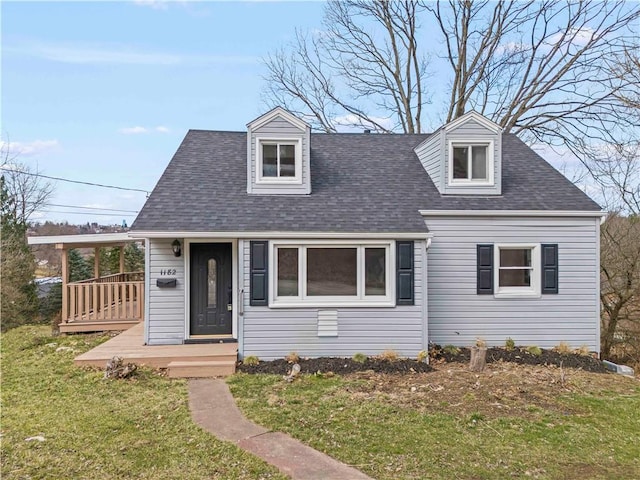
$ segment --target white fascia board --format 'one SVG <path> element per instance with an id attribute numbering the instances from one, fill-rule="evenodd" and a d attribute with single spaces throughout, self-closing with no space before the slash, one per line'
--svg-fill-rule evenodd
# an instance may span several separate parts
<path id="1" fill-rule="evenodd" d="M 426 139 L 421 142 L 415 147 L 414 146 L 414 151 L 417 155 L 417 151 L 421 148 L 427 143 L 433 140 L 443 127 L 441 127 L 429 135 Z"/>
<path id="2" fill-rule="evenodd" d="M 455 129 L 472 119 L 494 132 L 499 133 L 502 129 L 499 125 L 492 121 L 475 111 L 471 111 L 444 126 L 445 131 L 449 131 Z"/>
<path id="3" fill-rule="evenodd" d="M 98 244 L 103 243 L 132 242 L 135 241 L 130 237 L 128 232 L 122 232 L 118 233 L 92 234 L 64 235 L 42 236 L 31 236 L 27 239 L 29 245 L 34 245 L 64 243 L 72 244 L 76 243 L 81 244 L 90 243 L 94 243 Z"/>
<path id="4" fill-rule="evenodd" d="M 476 217 L 481 216 L 524 217 L 526 216 L 531 217 L 605 217 L 608 212 L 600 211 L 565 211 L 543 210 L 418 210 L 423 217 L 435 216 L 439 217 L 446 216 L 472 216 Z"/>
<path id="5" fill-rule="evenodd" d="M 367 232 L 304 232 L 268 231 L 246 232 L 214 232 L 170 231 L 136 231 L 128 233 L 134 238 L 188 238 L 192 239 L 205 238 L 250 238 L 273 239 L 421 239 L 419 240 L 433 238 L 433 234 L 426 232 L 373 233 Z"/>
<path id="6" fill-rule="evenodd" d="M 247 124 L 248 129 L 257 129 L 270 121 L 277 116 L 281 116 L 290 123 L 303 131 L 311 127 L 307 123 L 283 108 L 278 106 L 269 111 Z"/>

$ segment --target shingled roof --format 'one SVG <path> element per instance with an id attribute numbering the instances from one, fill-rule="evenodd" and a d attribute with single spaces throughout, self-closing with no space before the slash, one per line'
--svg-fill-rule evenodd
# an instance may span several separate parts
<path id="1" fill-rule="evenodd" d="M 449 195 L 441 195 L 421 165 L 413 149 L 429 135 L 381 134 L 311 134 L 311 159 L 312 193 L 308 195 L 258 195 L 246 193 L 247 139 L 245 132 L 228 132 L 191 130 L 187 134 L 132 226 L 132 231 L 249 232 L 290 231 L 329 232 L 416 233 L 428 231 L 418 210 L 505 210 L 600 211 L 598 205 L 515 136 L 507 133 L 502 135 L 502 195 L 493 197 Z"/>

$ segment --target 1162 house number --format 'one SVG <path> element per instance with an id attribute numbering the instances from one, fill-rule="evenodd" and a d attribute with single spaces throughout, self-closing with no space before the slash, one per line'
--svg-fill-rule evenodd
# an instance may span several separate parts
<path id="1" fill-rule="evenodd" d="M 177 270 L 175 269 L 161 269 L 160 271 L 160 275 L 164 276 L 165 275 L 176 275 Z"/>

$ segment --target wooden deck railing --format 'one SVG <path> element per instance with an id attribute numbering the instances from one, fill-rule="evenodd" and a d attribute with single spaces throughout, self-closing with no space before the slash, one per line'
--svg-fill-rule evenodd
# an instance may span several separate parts
<path id="1" fill-rule="evenodd" d="M 66 323 L 71 322 L 127 321 L 142 321 L 144 313 L 144 276 L 142 272 L 133 272 L 110 275 L 105 277 L 69 283 L 66 290 L 67 300 L 67 311 L 62 313 L 62 321 Z"/>
<path id="2" fill-rule="evenodd" d="M 73 283 L 79 284 L 88 283 L 108 283 L 121 282 L 140 281 L 144 281 L 144 272 L 140 271 L 141 272 L 132 272 L 118 273 L 104 276 L 96 278 L 92 278 L 79 281 Z"/>

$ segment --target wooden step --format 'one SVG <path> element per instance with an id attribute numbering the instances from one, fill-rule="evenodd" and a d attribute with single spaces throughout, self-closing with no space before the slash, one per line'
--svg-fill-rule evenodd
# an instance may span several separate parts
<path id="1" fill-rule="evenodd" d="M 76 321 L 65 323 L 60 323 L 59 325 L 60 333 L 73 333 L 90 332 L 126 330 L 140 322 L 140 320 L 103 320 L 101 321 Z"/>
<path id="2" fill-rule="evenodd" d="M 228 360 L 204 361 L 173 361 L 168 364 L 168 376 L 171 378 L 193 378 L 229 376 L 235 373 L 236 362 Z"/>

